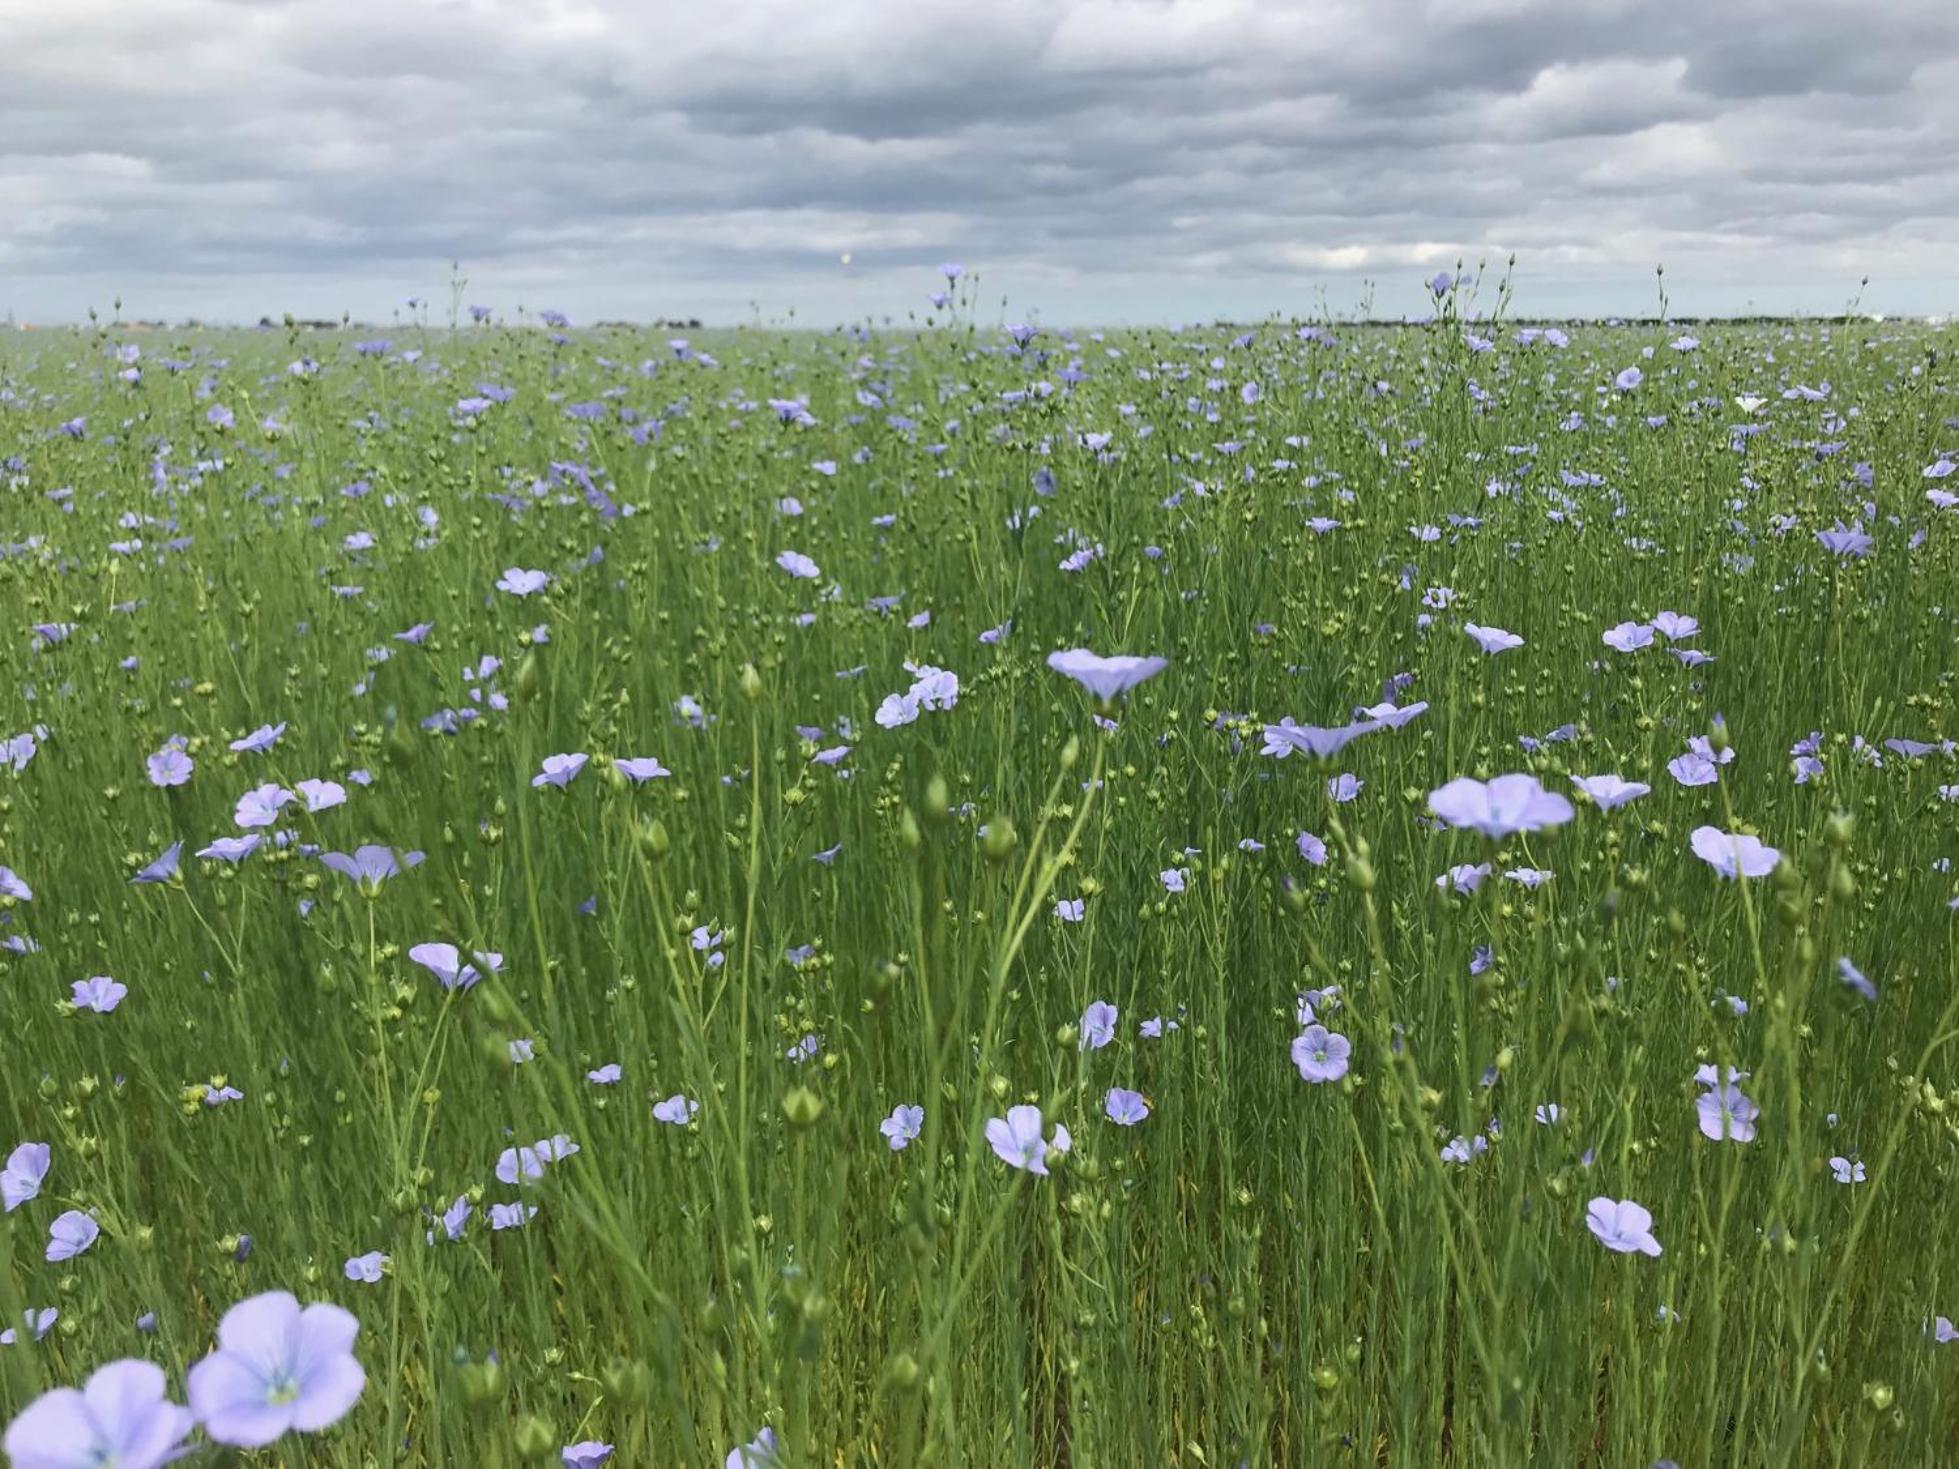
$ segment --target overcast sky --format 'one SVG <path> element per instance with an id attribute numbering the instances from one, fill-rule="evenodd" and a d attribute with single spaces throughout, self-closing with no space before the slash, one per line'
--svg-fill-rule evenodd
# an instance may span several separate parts
<path id="1" fill-rule="evenodd" d="M 831 322 L 919 309 L 943 260 L 979 275 L 984 314 L 1062 323 L 1171 321 L 1354 309 L 1368 288 L 1380 314 L 1420 311 L 1424 276 L 1517 253 L 1517 308 L 1533 314 L 1651 312 L 1662 261 L 1676 313 L 1842 309 L 1866 274 L 1865 309 L 1925 312 L 1959 309 L 1959 0 L 798 0 L 0 0 L 0 309 L 30 320 L 73 319 L 121 294 L 126 315 L 251 319 L 279 311 L 385 320 L 412 294 L 446 309 L 450 259 L 461 260 L 470 302 L 599 316 Z"/>

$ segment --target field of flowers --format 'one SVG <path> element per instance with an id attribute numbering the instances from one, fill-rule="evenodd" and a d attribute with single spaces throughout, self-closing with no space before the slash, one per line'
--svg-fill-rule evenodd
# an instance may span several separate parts
<path id="1" fill-rule="evenodd" d="M 1433 323 L 1077 332 L 980 321 L 955 269 L 930 322 L 821 334 L 584 329 L 564 321 L 341 333 L 68 331 L 0 339 L 0 1030 L 0 1424 L 19 1469 L 115 1464 L 716 1466 L 1937 1465 L 1959 1457 L 1959 965 L 1952 948 L 1959 839 L 1959 330 L 1906 323 L 1528 328 L 1478 317 L 1467 284 L 1438 279 Z"/>

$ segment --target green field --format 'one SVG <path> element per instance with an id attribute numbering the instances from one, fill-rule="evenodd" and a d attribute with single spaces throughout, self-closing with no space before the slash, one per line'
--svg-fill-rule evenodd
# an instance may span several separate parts
<path id="1" fill-rule="evenodd" d="M 1429 325 L 1015 332 L 955 308 L 930 330 L 791 333 L 532 328 L 14 333 L 0 340 L 0 864 L 0 1153 L 15 1191 L 0 1227 L 0 1419 L 122 1357 L 154 1360 L 175 1403 L 233 1303 L 276 1290 L 352 1312 L 365 1386 L 339 1421 L 249 1450 L 190 1393 L 192 1464 L 517 1465 L 697 1466 L 925 1466 L 1942 1465 L 1959 1459 L 1959 964 L 1952 949 L 1958 834 L 1959 328 L 1872 322 L 1528 329 L 1476 319 L 1464 287 Z M 1109 703 L 1046 661 L 1073 648 L 1168 662 Z M 1456 781 L 1516 774 L 1534 806 L 1470 830 Z M 1752 880 L 1723 878 L 1729 832 L 1774 848 Z M 1608 774 L 1651 790 L 1608 811 L 1571 780 Z"/>

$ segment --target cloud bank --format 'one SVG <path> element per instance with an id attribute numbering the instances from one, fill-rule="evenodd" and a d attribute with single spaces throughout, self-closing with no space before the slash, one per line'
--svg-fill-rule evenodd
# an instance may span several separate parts
<path id="1" fill-rule="evenodd" d="M 126 314 L 253 320 L 267 312 L 384 318 L 412 294 L 447 312 L 449 261 L 461 261 L 472 302 L 600 316 L 836 321 L 920 310 L 942 259 L 978 273 L 983 314 L 1117 322 L 1335 309 L 1420 310 L 1422 276 L 1518 255 L 1517 305 L 1534 313 L 1650 312 L 1661 262 L 1676 311 L 1840 310 L 1867 274 L 1866 309 L 1927 312 L 1959 307 L 1959 14 L 1947 0 L 1685 4 L 1675 0 L 946 0 L 734 0 L 689 7 L 600 0 L 0 0 L 0 307 L 32 320 L 72 319 L 121 295 Z"/>

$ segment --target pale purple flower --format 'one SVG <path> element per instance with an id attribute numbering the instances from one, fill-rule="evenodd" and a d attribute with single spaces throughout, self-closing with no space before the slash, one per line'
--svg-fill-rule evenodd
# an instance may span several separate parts
<path id="1" fill-rule="evenodd" d="M 1344 1035 L 1330 1031 L 1323 1025 L 1314 1023 L 1308 1025 L 1291 1043 L 1291 1057 L 1302 1078 L 1312 1084 L 1322 1084 L 1338 1080 L 1349 1072 L 1351 1043 Z"/>
<path id="2" fill-rule="evenodd" d="M 378 1249 L 347 1259 L 342 1269 L 345 1278 L 352 1282 L 374 1284 L 382 1280 L 389 1257 Z"/>
<path id="3" fill-rule="evenodd" d="M 1587 1226 L 1606 1248 L 1621 1253 L 1638 1253 L 1657 1258 L 1663 1252 L 1661 1244 L 1652 1233 L 1652 1216 L 1644 1207 L 1630 1200 L 1620 1201 L 1601 1196 L 1592 1199 L 1588 1205 Z"/>
<path id="4" fill-rule="evenodd" d="M 72 1003 L 76 1009 L 102 1014 L 112 1013 L 128 993 L 127 987 L 109 976 L 95 976 L 87 979 L 74 981 L 71 986 Z"/>
<path id="5" fill-rule="evenodd" d="M 1756 1122 L 1760 1115 L 1759 1106 L 1732 1082 L 1706 1089 L 1696 1101 L 1697 1119 L 1700 1132 L 1713 1141 L 1730 1140 L 1739 1143 L 1751 1142 L 1756 1134 Z"/>
<path id="6" fill-rule="evenodd" d="M 922 1105 L 900 1104 L 895 1107 L 890 1115 L 880 1123 L 879 1130 L 887 1140 L 892 1151 L 902 1150 L 921 1134 L 925 1115 Z"/>
<path id="7" fill-rule="evenodd" d="M 472 951 L 473 963 L 464 961 L 457 946 L 447 943 L 421 943 L 409 948 L 408 958 L 434 975 L 446 990 L 467 990 L 479 982 L 486 970 L 490 975 L 501 971 L 503 963 L 503 954 L 492 951 Z"/>
<path id="8" fill-rule="evenodd" d="M 0 1203 L 8 1214 L 37 1197 L 51 1166 L 51 1148 L 47 1143 L 29 1141 L 17 1145 L 8 1156 L 4 1169 L 0 1169 Z"/>
<path id="9" fill-rule="evenodd" d="M 1608 630 L 1602 635 L 1602 639 L 1608 647 L 1623 653 L 1630 653 L 1651 645 L 1654 641 L 1655 629 L 1651 624 L 1625 621 Z"/>
<path id="10" fill-rule="evenodd" d="M 1278 723 L 1264 725 L 1262 754 L 1283 759 L 1295 752 L 1301 752 L 1315 759 L 1329 759 L 1355 739 L 1383 728 L 1383 721 L 1370 720 L 1333 728 L 1299 725 L 1288 716 Z"/>
<path id="11" fill-rule="evenodd" d="M 1086 1007 L 1079 1021 L 1080 1040 L 1078 1050 L 1102 1049 L 1111 1042 L 1118 1019 L 1118 1008 L 1107 1001 L 1095 1000 Z"/>
<path id="12" fill-rule="evenodd" d="M 724 1462 L 724 1469 L 777 1469 L 780 1459 L 776 1436 L 771 1428 L 763 1427 L 750 1443 L 730 1451 Z"/>
<path id="13" fill-rule="evenodd" d="M 596 1085 L 613 1085 L 619 1083 L 623 1074 L 622 1068 L 618 1062 L 604 1064 L 586 1073 L 588 1083 Z"/>
<path id="14" fill-rule="evenodd" d="M 515 1203 L 492 1203 L 489 1212 L 490 1229 L 498 1232 L 522 1227 L 538 1214 L 538 1206 Z"/>
<path id="15" fill-rule="evenodd" d="M 531 782 L 534 788 L 550 787 L 565 788 L 583 770 L 590 757 L 583 753 L 567 754 L 554 754 L 543 759 L 541 772 L 533 777 Z"/>
<path id="16" fill-rule="evenodd" d="M 360 884 L 369 891 L 377 890 L 382 882 L 422 863 L 426 855 L 419 851 L 400 852 L 377 844 L 363 844 L 352 855 L 336 852 L 321 853 L 319 860 L 330 869 Z"/>
<path id="17" fill-rule="evenodd" d="M 136 884 L 156 884 L 167 883 L 178 875 L 184 842 L 179 840 L 169 846 L 155 859 L 137 872 L 130 881 Z M 258 839 L 254 837 L 252 841 L 255 845 Z"/>
<path id="18" fill-rule="evenodd" d="M 26 1406 L 5 1431 L 4 1450 L 14 1469 L 159 1469 L 183 1456 L 183 1442 L 195 1423 L 192 1412 L 169 1401 L 164 1370 L 148 1361 L 124 1358 L 94 1370 L 80 1390 L 61 1386 L 41 1394 Z"/>
<path id="19" fill-rule="evenodd" d="M 1862 1160 L 1853 1160 L 1840 1156 L 1833 1156 L 1828 1160 L 1835 1182 L 1847 1185 L 1859 1184 L 1866 1181 L 1866 1166 Z"/>
<path id="20" fill-rule="evenodd" d="M 1356 799 L 1366 783 L 1351 773 L 1344 772 L 1328 779 L 1324 785 L 1329 799 L 1336 803 L 1348 803 Z"/>
<path id="21" fill-rule="evenodd" d="M 1638 366 L 1630 366 L 1619 372 L 1614 379 L 1614 386 L 1622 392 L 1629 392 L 1639 387 L 1643 381 L 1643 372 Z"/>
<path id="22" fill-rule="evenodd" d="M 1655 614 L 1651 624 L 1656 631 L 1672 641 L 1680 641 L 1693 636 L 1701 629 L 1696 617 L 1666 610 Z"/>
<path id="23" fill-rule="evenodd" d="M 1525 832 L 1534 832 L 1571 821 L 1575 811 L 1566 797 L 1545 791 L 1536 776 L 1524 773 L 1501 775 L 1486 783 L 1462 776 L 1430 793 L 1429 809 L 1448 826 L 1475 830 L 1494 840 Z"/>
<path id="24" fill-rule="evenodd" d="M 95 1219 L 85 1212 L 70 1209 L 57 1216 L 50 1225 L 48 1242 L 45 1248 L 45 1259 L 51 1263 L 65 1261 L 83 1254 L 94 1244 L 100 1233 L 100 1228 Z"/>
<path id="25" fill-rule="evenodd" d="M 663 1123 L 678 1126 L 684 1126 L 691 1122 L 699 1110 L 699 1103 L 688 1098 L 683 1094 L 677 1093 L 653 1106 L 652 1113 L 655 1119 Z"/>
<path id="26" fill-rule="evenodd" d="M 1009 1109 L 1005 1118 L 990 1118 L 985 1127 L 985 1138 L 996 1155 L 1013 1168 L 1044 1176 L 1049 1173 L 1045 1162 L 1051 1144 L 1042 1137 L 1043 1118 L 1039 1108 L 1031 1105 L 1019 1105 Z M 1053 1150 L 1065 1152 L 1067 1135 L 1064 1129 L 1057 1125 Z"/>
<path id="27" fill-rule="evenodd" d="M 791 576 L 798 579 L 818 579 L 821 574 L 817 563 L 807 555 L 791 550 L 785 550 L 776 557 L 776 564 Z"/>
<path id="28" fill-rule="evenodd" d="M 1125 655 L 1102 657 L 1082 648 L 1051 653 L 1046 660 L 1049 667 L 1080 684 L 1095 697 L 1105 702 L 1111 701 L 1160 672 L 1167 666 L 1167 659 L 1159 656 L 1139 656 Z"/>
<path id="29" fill-rule="evenodd" d="M 259 785 L 238 799 L 234 815 L 235 822 L 239 827 L 249 829 L 271 826 L 278 821 L 280 810 L 296 798 L 293 792 L 273 783 Z"/>
<path id="30" fill-rule="evenodd" d="M 1473 894 L 1493 871 L 1492 864 L 1486 862 L 1478 864 L 1456 864 L 1435 879 L 1435 887 L 1463 895 Z"/>
<path id="31" fill-rule="evenodd" d="M 613 1454 L 615 1446 L 600 1441 L 587 1440 L 579 1443 L 565 1446 L 561 1450 L 561 1459 L 565 1469 L 599 1469 Z"/>
<path id="32" fill-rule="evenodd" d="M 515 596 L 529 596 L 544 590 L 551 580 L 549 574 L 543 571 L 512 567 L 506 569 L 495 585 L 498 589 Z"/>
<path id="33" fill-rule="evenodd" d="M 315 1433 L 341 1420 L 362 1394 L 366 1375 L 351 1351 L 360 1326 L 353 1314 L 327 1302 L 302 1307 L 290 1293 L 279 1291 L 254 1296 L 231 1307 L 218 1324 L 218 1348 L 190 1369 L 188 1384 L 190 1408 L 214 1442 L 245 1448 L 265 1447 L 290 1430 Z"/>
<path id="34" fill-rule="evenodd" d="M 1842 981 L 1867 1001 L 1875 1002 L 1878 997 L 1877 986 L 1846 956 L 1841 956 L 1837 961 L 1838 974 Z"/>
<path id="35" fill-rule="evenodd" d="M 1716 783 L 1719 778 L 1717 765 L 1711 758 L 1697 752 L 1689 751 L 1668 762 L 1667 770 L 1680 786 L 1688 788 L 1700 787 Z"/>
<path id="36" fill-rule="evenodd" d="M 1820 530 L 1815 533 L 1817 541 L 1834 555 L 1841 559 L 1860 558 L 1868 554 L 1873 544 L 1873 538 L 1863 530 L 1861 523 L 1846 528 L 1839 520 L 1831 530 Z"/>
<path id="37" fill-rule="evenodd" d="M 146 767 L 149 779 L 154 786 L 161 788 L 179 787 L 188 783 L 194 771 L 194 763 L 189 755 L 177 744 L 167 744 L 146 758 Z"/>
<path id="38" fill-rule="evenodd" d="M 274 746 L 287 729 L 286 723 L 282 722 L 277 725 L 263 725 L 237 740 L 231 741 L 229 747 L 234 753 L 265 753 Z"/>
<path id="39" fill-rule="evenodd" d="M 29 885 L 10 868 L 0 865 L 0 899 L 10 899 L 23 902 L 32 901 L 33 893 Z"/>
<path id="40" fill-rule="evenodd" d="M 45 1307 L 37 1309 L 29 1308 L 23 1312 L 22 1322 L 36 1341 L 42 1340 L 60 1317 L 58 1308 Z M 17 1341 L 17 1332 L 13 1327 L 0 1331 L 0 1346 L 11 1346 Z"/>
<path id="41" fill-rule="evenodd" d="M 1301 857 L 1314 866 L 1325 866 L 1328 855 L 1328 850 L 1324 841 L 1312 832 L 1301 831 L 1296 840 L 1296 847 Z"/>
<path id="42" fill-rule="evenodd" d="M 343 805 L 347 795 L 345 788 L 337 782 L 320 779 L 308 779 L 297 782 L 297 789 L 309 813 L 317 813 Z"/>
<path id="43" fill-rule="evenodd" d="M 1724 878 L 1761 878 L 1772 872 L 1780 860 L 1781 854 L 1777 849 L 1765 845 L 1753 835 L 1724 832 L 1712 826 L 1705 825 L 1695 829 L 1690 836 L 1691 850 Z"/>
<path id="44" fill-rule="evenodd" d="M 1573 784 L 1593 801 L 1601 811 L 1609 811 L 1650 793 L 1650 786 L 1644 783 L 1627 781 L 1614 773 L 1595 776 L 1570 776 Z"/>
<path id="45" fill-rule="evenodd" d="M 1083 919 L 1085 911 L 1085 900 L 1080 898 L 1058 900 L 1054 905 L 1053 914 L 1058 920 L 1069 923 L 1080 923 Z"/>
<path id="46" fill-rule="evenodd" d="M 1116 1087 L 1108 1090 L 1105 1099 L 1105 1113 L 1112 1122 L 1125 1127 L 1138 1125 L 1149 1116 L 1150 1107 L 1140 1092 Z"/>
<path id="47" fill-rule="evenodd" d="M 614 758 L 613 765 L 625 776 L 636 784 L 654 779 L 670 777 L 671 772 L 653 757 Z"/>
<path id="48" fill-rule="evenodd" d="M 1525 640 L 1521 636 L 1499 628 L 1482 626 L 1472 623 L 1465 623 L 1463 631 L 1487 654 L 1498 654 L 1523 646 Z"/>
<path id="49" fill-rule="evenodd" d="M 1170 868 L 1159 872 L 1159 881 L 1168 894 L 1180 894 L 1186 891 L 1190 873 L 1188 868 Z"/>

